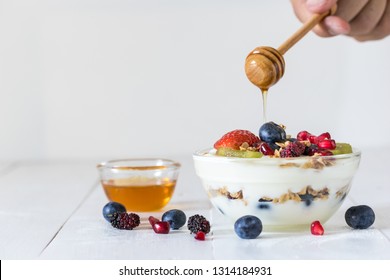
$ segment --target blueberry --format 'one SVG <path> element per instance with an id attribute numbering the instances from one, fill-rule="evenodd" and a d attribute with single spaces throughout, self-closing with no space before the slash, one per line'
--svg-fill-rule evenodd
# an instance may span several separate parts
<path id="1" fill-rule="evenodd" d="M 346 223 L 351 227 L 355 229 L 366 229 L 372 225 L 374 223 L 375 219 L 375 214 L 373 210 L 369 206 L 365 205 L 361 205 L 359 206 L 355 206 L 351 207 L 346 211 L 345 216 Z"/>
<path id="2" fill-rule="evenodd" d="M 309 145 L 311 146 L 306 146 L 305 149 L 304 153 L 302 154 L 311 156 L 313 155 L 318 152 L 319 152 L 319 149 L 317 145 L 313 144 Z"/>
<path id="3" fill-rule="evenodd" d="M 186 222 L 186 217 L 185 213 L 181 210 L 175 209 L 173 209 L 166 212 L 162 215 L 162 221 L 164 221 L 169 222 L 171 229 L 178 229 L 183 226 Z"/>
<path id="4" fill-rule="evenodd" d="M 271 142 L 266 142 L 273 151 L 281 149 L 280 148 L 280 146 L 275 143 Z"/>
<path id="5" fill-rule="evenodd" d="M 267 203 L 268 204 L 264 203 L 260 203 L 258 206 L 259 209 L 270 209 L 270 205 Z"/>
<path id="6" fill-rule="evenodd" d="M 240 218 L 236 221 L 234 225 L 234 229 L 236 233 L 240 238 L 245 239 L 253 239 L 259 236 L 262 231 L 263 228 L 261 220 L 258 217 L 250 215 L 247 215 Z"/>
<path id="7" fill-rule="evenodd" d="M 110 222 L 112 218 L 114 213 L 122 213 L 126 212 L 126 208 L 121 204 L 117 202 L 108 202 L 103 208 L 103 215 L 106 220 Z"/>
<path id="8" fill-rule="evenodd" d="M 302 201 L 304 202 L 306 206 L 310 206 L 313 200 L 314 200 L 314 196 L 311 194 L 306 193 L 306 194 L 299 195 L 299 196 L 301 200 Z"/>
<path id="9" fill-rule="evenodd" d="M 283 142 L 286 140 L 286 133 L 283 127 L 273 122 L 267 122 L 262 125 L 259 130 L 259 136 L 261 140 L 268 143 Z"/>

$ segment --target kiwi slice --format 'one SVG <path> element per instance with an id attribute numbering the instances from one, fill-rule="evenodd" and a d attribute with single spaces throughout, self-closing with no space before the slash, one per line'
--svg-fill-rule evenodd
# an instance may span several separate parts
<path id="1" fill-rule="evenodd" d="M 219 156 L 231 157 L 250 158 L 258 158 L 262 157 L 262 153 L 257 151 L 243 150 L 238 150 L 232 149 L 230 148 L 222 147 L 218 149 L 217 150 L 216 154 Z"/>
<path id="2" fill-rule="evenodd" d="M 330 151 L 335 155 L 343 154 L 347 154 L 352 153 L 352 148 L 350 144 L 346 143 L 336 143 L 336 148 L 333 150 Z"/>

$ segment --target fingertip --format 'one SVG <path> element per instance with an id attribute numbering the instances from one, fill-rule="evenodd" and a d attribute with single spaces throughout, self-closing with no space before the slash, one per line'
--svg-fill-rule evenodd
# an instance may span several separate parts
<path id="1" fill-rule="evenodd" d="M 329 10 L 336 4 L 337 0 L 307 0 L 306 3 L 306 5 L 309 11 L 313 13 L 321 13 L 325 12 Z"/>

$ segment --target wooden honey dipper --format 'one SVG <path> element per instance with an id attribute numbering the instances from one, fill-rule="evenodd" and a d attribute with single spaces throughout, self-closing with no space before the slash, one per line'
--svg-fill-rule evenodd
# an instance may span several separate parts
<path id="1" fill-rule="evenodd" d="M 336 5 L 332 9 L 321 14 L 316 14 L 289 38 L 277 49 L 267 46 L 256 47 L 252 52 L 248 54 L 245 64 L 245 71 L 249 80 L 263 91 L 267 91 L 270 87 L 278 82 L 283 75 L 285 70 L 285 62 L 283 56 L 290 48 L 302 38 L 315 26 L 325 18 L 326 16 L 334 14 L 336 10 Z"/>

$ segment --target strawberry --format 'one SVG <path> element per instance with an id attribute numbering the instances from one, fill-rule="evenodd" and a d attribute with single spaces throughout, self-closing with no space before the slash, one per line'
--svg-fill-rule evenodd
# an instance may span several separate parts
<path id="1" fill-rule="evenodd" d="M 229 132 L 224 135 L 214 144 L 214 148 L 217 149 L 223 147 L 227 147 L 232 149 L 239 150 L 241 145 L 245 142 L 250 146 L 254 145 L 260 141 L 259 137 L 255 135 L 251 132 L 247 130 L 241 130 L 237 129 Z"/>

